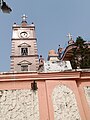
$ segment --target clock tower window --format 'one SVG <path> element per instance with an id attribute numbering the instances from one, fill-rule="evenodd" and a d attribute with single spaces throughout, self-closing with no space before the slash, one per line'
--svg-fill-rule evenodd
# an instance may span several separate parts
<path id="1" fill-rule="evenodd" d="M 28 48 L 21 48 L 21 55 L 24 56 L 28 55 Z"/>
<path id="2" fill-rule="evenodd" d="M 24 64 L 22 64 L 21 67 L 21 71 L 28 71 L 28 65 Z"/>
<path id="3" fill-rule="evenodd" d="M 29 71 L 30 70 L 30 66 L 32 63 L 26 60 L 24 60 L 20 62 L 16 65 L 19 65 L 20 67 L 20 71 Z"/>

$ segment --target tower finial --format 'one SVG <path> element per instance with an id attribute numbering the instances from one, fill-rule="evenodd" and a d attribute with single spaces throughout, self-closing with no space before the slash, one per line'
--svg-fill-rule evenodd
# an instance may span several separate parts
<path id="1" fill-rule="evenodd" d="M 74 41 L 71 34 L 69 32 L 67 36 L 69 38 L 68 45 L 70 45 L 74 44 Z"/>
<path id="2" fill-rule="evenodd" d="M 69 39 L 70 41 L 72 38 L 72 36 L 69 32 L 67 36 Z"/>
<path id="3" fill-rule="evenodd" d="M 26 19 L 27 17 L 24 13 L 22 17 L 22 22 L 26 22 Z"/>

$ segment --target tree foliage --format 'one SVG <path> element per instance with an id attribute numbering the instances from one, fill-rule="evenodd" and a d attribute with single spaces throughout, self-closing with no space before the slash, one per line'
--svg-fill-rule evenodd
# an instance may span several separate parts
<path id="1" fill-rule="evenodd" d="M 77 69 L 78 68 L 83 69 L 90 68 L 90 44 L 88 43 L 86 43 L 85 39 L 84 41 L 82 37 L 78 36 L 74 45 L 74 48 L 72 50 L 72 55 L 71 64 L 73 69 Z"/>
<path id="2" fill-rule="evenodd" d="M 3 1 L 5 0 L 0 0 L 0 8 L 3 12 L 4 13 L 9 13 L 13 10 L 6 4 L 7 3 Z"/>

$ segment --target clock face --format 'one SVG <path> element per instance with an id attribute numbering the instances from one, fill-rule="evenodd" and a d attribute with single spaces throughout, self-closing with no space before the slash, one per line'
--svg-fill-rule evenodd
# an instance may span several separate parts
<path id="1" fill-rule="evenodd" d="M 21 38 L 28 38 L 28 33 L 26 32 L 21 32 L 20 35 Z"/>

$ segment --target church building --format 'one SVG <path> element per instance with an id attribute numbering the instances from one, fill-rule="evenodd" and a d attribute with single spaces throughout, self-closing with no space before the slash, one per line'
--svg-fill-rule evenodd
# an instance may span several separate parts
<path id="1" fill-rule="evenodd" d="M 68 44 L 62 56 L 62 48 L 59 46 L 58 52 L 55 52 L 55 50 L 50 50 L 48 54 L 48 59 L 49 60 L 45 61 L 41 54 L 39 59 L 39 57 L 37 48 L 37 40 L 35 32 L 35 27 L 34 23 L 28 24 L 26 18 L 27 18 L 24 14 L 20 25 L 17 25 L 15 22 L 12 27 L 12 36 L 11 40 L 12 44 L 11 49 L 11 57 L 10 55 L 11 61 L 10 72 L 0 72 L 0 120 L 90 120 L 90 69 L 82 69 L 76 68 L 78 69 L 73 69 L 71 64 L 70 62 L 72 58 L 72 48 L 75 48 L 73 39 L 72 38 L 69 33 L 69 40 Z"/>

